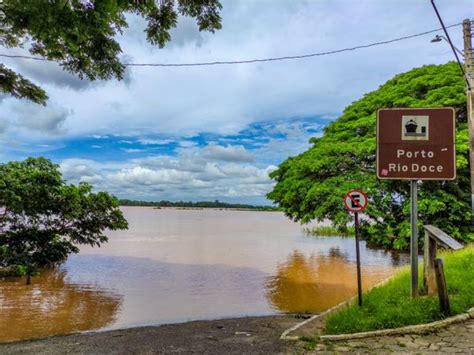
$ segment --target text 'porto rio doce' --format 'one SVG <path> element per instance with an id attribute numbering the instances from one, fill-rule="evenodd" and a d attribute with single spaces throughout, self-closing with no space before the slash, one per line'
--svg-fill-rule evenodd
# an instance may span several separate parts
<path id="1" fill-rule="evenodd" d="M 443 173 L 443 165 L 433 163 L 433 161 L 436 161 L 435 156 L 435 152 L 432 150 L 419 150 L 409 151 L 402 149 L 397 149 L 397 159 L 405 158 L 403 160 L 409 159 L 413 159 L 414 162 L 408 164 L 404 163 L 388 163 L 388 172 L 394 172 L 434 172 Z M 427 161 L 419 162 L 424 159 Z M 447 150 L 446 148 L 441 150 Z"/>

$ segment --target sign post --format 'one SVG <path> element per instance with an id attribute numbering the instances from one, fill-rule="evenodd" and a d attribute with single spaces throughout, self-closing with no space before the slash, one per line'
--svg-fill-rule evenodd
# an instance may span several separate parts
<path id="1" fill-rule="evenodd" d="M 455 121 L 453 108 L 394 108 L 390 109 L 380 109 L 377 113 L 377 175 L 378 179 L 410 180 L 410 190 L 411 206 L 410 213 L 411 235 L 410 242 L 411 264 L 411 293 L 413 298 L 418 295 L 418 239 L 417 216 L 417 198 L 418 180 L 453 180 L 456 176 L 455 141 Z"/>
<path id="2" fill-rule="evenodd" d="M 410 199 L 411 197 L 410 216 L 411 231 L 410 240 L 410 248 L 411 270 L 411 293 L 413 298 L 418 297 L 418 239 L 417 216 L 417 196 L 418 184 L 417 180 L 410 180 Z"/>
<path id="3" fill-rule="evenodd" d="M 354 212 L 356 251 L 357 274 L 358 294 L 358 302 L 359 306 L 362 306 L 362 286 L 361 269 L 360 258 L 359 235 L 359 222 L 358 213 L 366 208 L 367 204 L 367 197 L 365 193 L 359 190 L 350 190 L 346 195 L 344 200 L 346 207 L 349 211 Z"/>

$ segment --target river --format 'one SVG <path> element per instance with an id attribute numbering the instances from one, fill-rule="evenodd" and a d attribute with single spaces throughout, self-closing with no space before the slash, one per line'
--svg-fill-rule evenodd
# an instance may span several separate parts
<path id="1" fill-rule="evenodd" d="M 237 211 L 212 209 L 206 210 L 157 209 L 141 207 L 124 207 L 123 211 L 129 223 L 129 230 L 109 232 L 109 242 L 100 248 L 82 247 L 80 254 L 71 256 L 59 269 L 47 271 L 33 278 L 33 285 L 25 285 L 23 280 L 0 281 L 0 341 L 8 341 L 83 331 L 113 329 L 146 325 L 183 322 L 191 320 L 278 314 L 288 312 L 320 312 L 356 294 L 355 238 L 306 236 L 301 226 L 290 221 L 280 212 Z M 366 288 L 393 274 L 398 267 L 409 262 L 406 255 L 369 248 L 362 241 L 361 250 L 363 284 Z"/>

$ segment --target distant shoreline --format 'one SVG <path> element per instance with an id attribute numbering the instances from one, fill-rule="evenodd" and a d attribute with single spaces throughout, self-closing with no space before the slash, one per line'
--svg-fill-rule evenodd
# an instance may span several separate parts
<path id="1" fill-rule="evenodd" d="M 137 205 L 122 205 L 121 203 L 120 207 L 146 207 L 156 209 L 161 209 L 184 210 L 209 210 L 232 211 L 242 211 L 265 212 L 282 212 L 282 210 L 275 208 L 276 209 L 254 208 L 246 208 L 224 207 L 186 207 L 164 206 L 159 206 Z"/>
<path id="2" fill-rule="evenodd" d="M 158 209 L 165 208 L 170 208 L 190 210 L 215 209 L 220 210 L 231 210 L 254 211 L 281 211 L 280 207 L 255 205 L 236 203 L 230 203 L 222 202 L 217 200 L 213 201 L 200 201 L 196 202 L 188 201 L 184 201 L 174 202 L 165 200 L 157 201 L 146 201 L 123 199 L 119 199 L 119 205 L 122 206 L 153 207 Z"/>

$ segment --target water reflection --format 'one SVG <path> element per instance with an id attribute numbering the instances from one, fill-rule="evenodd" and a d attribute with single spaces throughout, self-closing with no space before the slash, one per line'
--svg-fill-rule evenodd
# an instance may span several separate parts
<path id="1" fill-rule="evenodd" d="M 46 336 L 101 328 L 113 322 L 122 302 L 121 296 L 109 291 L 90 285 L 70 284 L 67 279 L 65 270 L 58 269 L 47 271 L 34 278 L 33 285 L 25 285 L 25 280 L 13 279 L 0 281 L 0 341 L 9 341 L 28 338 Z"/>
<path id="2" fill-rule="evenodd" d="M 356 291 L 355 247 L 354 238 L 326 237 L 306 237 L 298 224 L 289 221 L 282 213 L 208 210 L 180 210 L 131 207 L 123 209 L 130 227 L 127 231 L 109 232 L 110 241 L 101 248 L 82 247 L 80 255 L 71 256 L 59 270 L 51 271 L 34 278 L 32 287 L 25 286 L 24 281 L 10 282 L 0 281 L 0 341 L 19 339 L 95 329 L 114 329 L 134 326 L 181 322 L 189 320 L 276 314 L 283 312 L 321 311 L 354 295 Z M 365 242 L 361 242 L 362 269 L 364 285 L 376 283 L 395 272 L 396 266 L 407 263 L 408 256 L 368 248 Z"/>
<path id="3" fill-rule="evenodd" d="M 356 264 L 350 261 L 349 256 L 337 247 L 329 248 L 328 254 L 316 254 L 306 255 L 298 251 L 294 251 L 285 262 L 278 265 L 276 275 L 269 278 L 266 285 L 267 289 L 267 297 L 271 303 L 277 310 L 285 312 L 319 312 L 327 309 L 351 297 L 357 292 L 356 273 Z M 393 267 L 375 266 L 367 263 L 363 266 L 363 285 L 364 289 L 384 279 L 393 273 Z"/>

